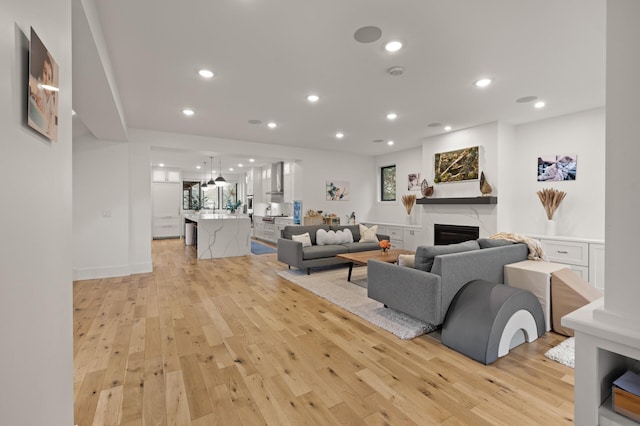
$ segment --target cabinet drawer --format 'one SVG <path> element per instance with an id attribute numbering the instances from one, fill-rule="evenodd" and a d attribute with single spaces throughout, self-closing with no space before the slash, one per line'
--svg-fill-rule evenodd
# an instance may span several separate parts
<path id="1" fill-rule="evenodd" d="M 403 240 L 403 232 L 401 227 L 397 227 L 389 226 L 386 228 L 387 234 L 389 236 L 391 240 Z"/>
<path id="2" fill-rule="evenodd" d="M 180 229 L 179 225 L 153 225 L 153 238 L 180 237 Z"/>
<path id="3" fill-rule="evenodd" d="M 168 225 L 175 226 L 179 226 L 180 224 L 180 217 L 178 216 L 159 216 L 153 218 L 153 223 L 154 227 L 157 226 L 164 226 Z"/>
<path id="4" fill-rule="evenodd" d="M 589 253 L 588 252 L 588 243 L 572 242 L 553 240 L 541 240 L 542 246 L 549 261 L 574 265 L 584 266 L 588 266 Z"/>

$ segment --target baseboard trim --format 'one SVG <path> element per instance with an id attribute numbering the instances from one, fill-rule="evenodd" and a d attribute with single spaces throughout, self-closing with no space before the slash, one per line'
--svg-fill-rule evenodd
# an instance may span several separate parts
<path id="1" fill-rule="evenodd" d="M 144 263 L 95 268 L 73 268 L 73 281 L 83 280 L 107 278 L 119 277 L 142 273 L 148 273 L 153 271 L 152 262 L 146 262 Z"/>

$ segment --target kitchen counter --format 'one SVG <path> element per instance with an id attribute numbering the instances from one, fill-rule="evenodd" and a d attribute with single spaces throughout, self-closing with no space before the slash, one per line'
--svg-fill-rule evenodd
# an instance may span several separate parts
<path id="1" fill-rule="evenodd" d="M 251 252 L 250 237 L 251 231 L 250 219 L 248 215 L 244 214 L 183 214 L 184 223 L 193 222 L 197 223 L 197 255 L 198 259 L 205 259 L 249 255 Z"/>

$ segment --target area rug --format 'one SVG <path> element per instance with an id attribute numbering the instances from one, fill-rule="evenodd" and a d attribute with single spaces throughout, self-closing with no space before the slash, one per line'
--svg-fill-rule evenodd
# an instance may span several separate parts
<path id="1" fill-rule="evenodd" d="M 306 275 L 306 271 L 296 270 L 289 270 L 278 272 L 279 276 L 306 289 L 328 301 L 393 334 L 402 339 L 411 339 L 435 330 L 435 326 L 422 322 L 395 310 L 386 308 L 380 303 L 367 297 L 366 280 L 366 267 L 354 268 L 351 282 L 347 281 L 348 268 L 343 268 L 315 272 L 313 269 L 311 275 Z"/>
<path id="2" fill-rule="evenodd" d="M 569 367 L 575 368 L 575 341 L 574 337 L 570 337 L 558 345 L 550 349 L 545 353 L 545 357 Z"/>
<path id="3" fill-rule="evenodd" d="M 275 253 L 277 250 L 271 247 L 258 242 L 252 240 L 251 243 L 251 252 L 256 255 L 263 254 Z"/>

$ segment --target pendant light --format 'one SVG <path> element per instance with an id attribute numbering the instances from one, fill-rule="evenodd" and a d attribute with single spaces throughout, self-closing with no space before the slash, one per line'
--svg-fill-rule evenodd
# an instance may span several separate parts
<path id="1" fill-rule="evenodd" d="M 219 178 L 218 176 L 215 180 L 215 185 L 219 186 L 223 186 L 227 184 L 226 180 L 222 177 L 221 170 L 222 169 L 221 164 L 221 157 L 220 160 L 220 169 Z"/>
<path id="2" fill-rule="evenodd" d="M 201 188 L 203 191 L 207 191 L 208 189 L 206 177 L 206 162 L 203 162 L 203 184 L 201 184 Z"/>
<path id="3" fill-rule="evenodd" d="M 215 186 L 216 184 L 216 183 L 213 179 L 212 163 L 213 157 L 210 157 L 211 172 L 211 176 L 209 182 L 208 180 L 208 185 L 211 186 Z"/>

